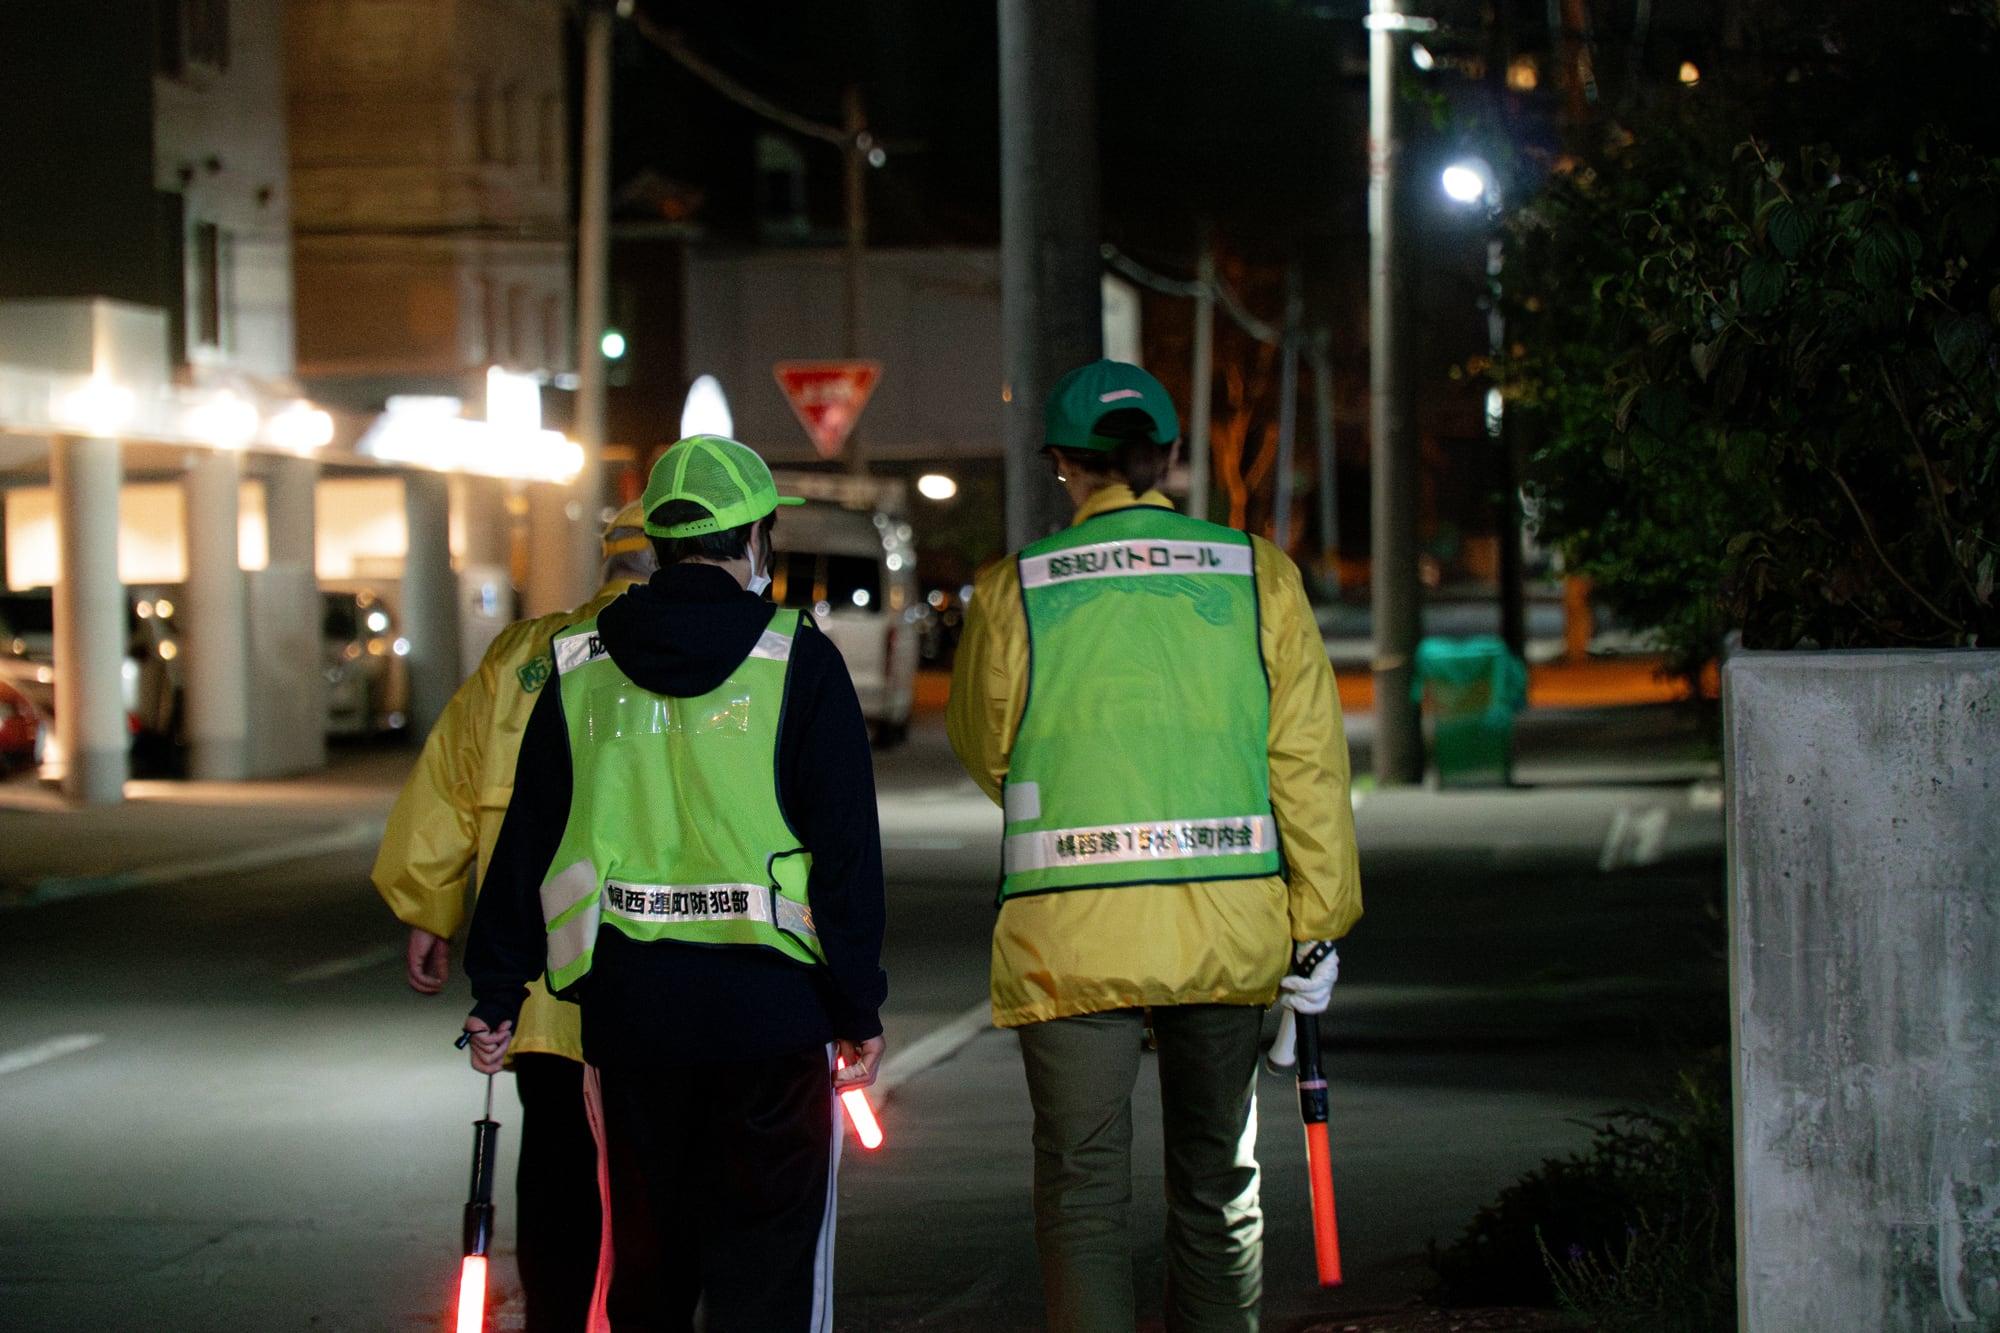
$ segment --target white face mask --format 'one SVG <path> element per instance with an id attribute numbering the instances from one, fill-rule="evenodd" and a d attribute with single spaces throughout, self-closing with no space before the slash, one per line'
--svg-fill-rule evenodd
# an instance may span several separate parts
<path id="1" fill-rule="evenodd" d="M 751 574 L 746 585 L 747 591 L 761 597 L 772 582 L 769 572 L 769 550 L 762 551 L 764 569 L 760 571 L 755 556 L 758 547 L 763 544 L 753 540 L 752 547 L 753 554 Z"/>

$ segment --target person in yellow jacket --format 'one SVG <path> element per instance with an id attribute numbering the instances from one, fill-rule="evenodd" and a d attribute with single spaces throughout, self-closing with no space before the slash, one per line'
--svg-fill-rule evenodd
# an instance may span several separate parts
<path id="1" fill-rule="evenodd" d="M 615 514 L 603 534 L 604 584 L 591 600 L 572 610 L 516 622 L 503 629 L 442 712 L 394 806 L 371 875 L 378 893 L 409 930 L 407 983 L 421 994 L 438 994 L 449 979 L 450 941 L 467 919 L 467 881 L 489 863 L 511 795 L 522 734 L 535 702 L 554 677 L 551 641 L 565 627 L 593 617 L 628 588 L 649 578 L 657 564 L 637 502 Z M 595 1142 L 586 1116 L 579 1012 L 575 1004 L 554 1000 L 537 980 L 520 1016 L 510 1062 L 523 1108 L 517 1178 L 519 1264 L 529 1333 L 585 1329 L 598 1266 L 601 1223 Z"/>
<path id="2" fill-rule="evenodd" d="M 977 578 L 955 664 L 947 717 L 949 741 L 972 778 L 1005 809 L 1000 904 L 992 941 L 991 994 L 995 1024 L 1018 1031 L 1034 1117 L 1036 1232 L 1052 1329 L 1130 1331 L 1135 1314 L 1130 1240 L 1132 1105 L 1147 1014 L 1157 1040 L 1166 1150 L 1168 1326 L 1180 1330 L 1255 1329 L 1262 1286 L 1262 1227 L 1254 1146 L 1257 1051 L 1263 1009 L 1275 999 L 1301 1014 L 1325 1010 L 1338 966 L 1331 953 L 1306 975 L 1291 975 L 1294 957 L 1345 935 L 1362 914 L 1347 752 L 1333 675 L 1297 567 L 1270 542 L 1177 514 L 1155 485 L 1171 458 L 1179 423 L 1164 388 L 1139 368 L 1103 360 L 1065 375 L 1047 402 L 1045 454 L 1077 507 L 1073 526 L 990 567 Z"/>

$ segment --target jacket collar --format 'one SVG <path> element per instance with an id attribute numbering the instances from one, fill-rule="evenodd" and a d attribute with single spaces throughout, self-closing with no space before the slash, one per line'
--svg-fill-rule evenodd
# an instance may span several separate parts
<path id="1" fill-rule="evenodd" d="M 1074 515 L 1072 526 L 1112 510 L 1142 506 L 1148 506 L 1173 509 L 1172 501 L 1156 488 L 1136 497 L 1127 484 L 1117 482 L 1106 486 L 1091 494 Z"/>

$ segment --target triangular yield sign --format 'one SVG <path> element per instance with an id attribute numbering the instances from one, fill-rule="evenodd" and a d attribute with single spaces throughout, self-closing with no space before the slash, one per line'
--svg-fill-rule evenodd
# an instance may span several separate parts
<path id="1" fill-rule="evenodd" d="M 877 361 L 857 360 L 849 361 L 786 361 L 773 364 L 774 377 L 822 459 L 838 457 L 879 379 L 882 367 Z"/>

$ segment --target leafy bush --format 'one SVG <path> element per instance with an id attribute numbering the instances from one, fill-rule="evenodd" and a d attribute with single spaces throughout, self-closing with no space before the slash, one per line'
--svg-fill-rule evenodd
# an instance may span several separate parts
<path id="1" fill-rule="evenodd" d="M 1693 98 L 1618 128 L 1560 170 L 1515 220 L 1508 279 L 1517 346 L 1498 371 L 1509 394 L 1541 428 L 1525 477 L 1541 530 L 1629 621 L 1655 627 L 1686 668 L 1709 658 L 1728 629 L 1760 648 L 1991 644 L 2000 638 L 2000 605 L 1994 598 L 2000 534 L 2000 148 L 1984 118 L 1888 133 L 1866 113 L 1812 119 L 1768 94 L 1746 106 Z M 1933 38 L 1994 46 L 1992 15 L 1975 28 L 1929 29 Z M 1924 108 L 1921 90 L 1883 88 L 1874 95 Z M 1832 17 L 1826 43 L 1858 47 Z"/>
<path id="2" fill-rule="evenodd" d="M 1615 1112 L 1593 1125 L 1591 1146 L 1566 1158 L 1546 1160 L 1482 1209 L 1456 1242 L 1430 1251 L 1441 1303 L 1449 1305 L 1559 1305 L 1602 1329 L 1686 1333 L 1730 1326 L 1734 1304 L 1732 1174 L 1727 1083 L 1720 1069 L 1683 1077 L 1677 1102 L 1667 1114 L 1629 1109 Z"/>

